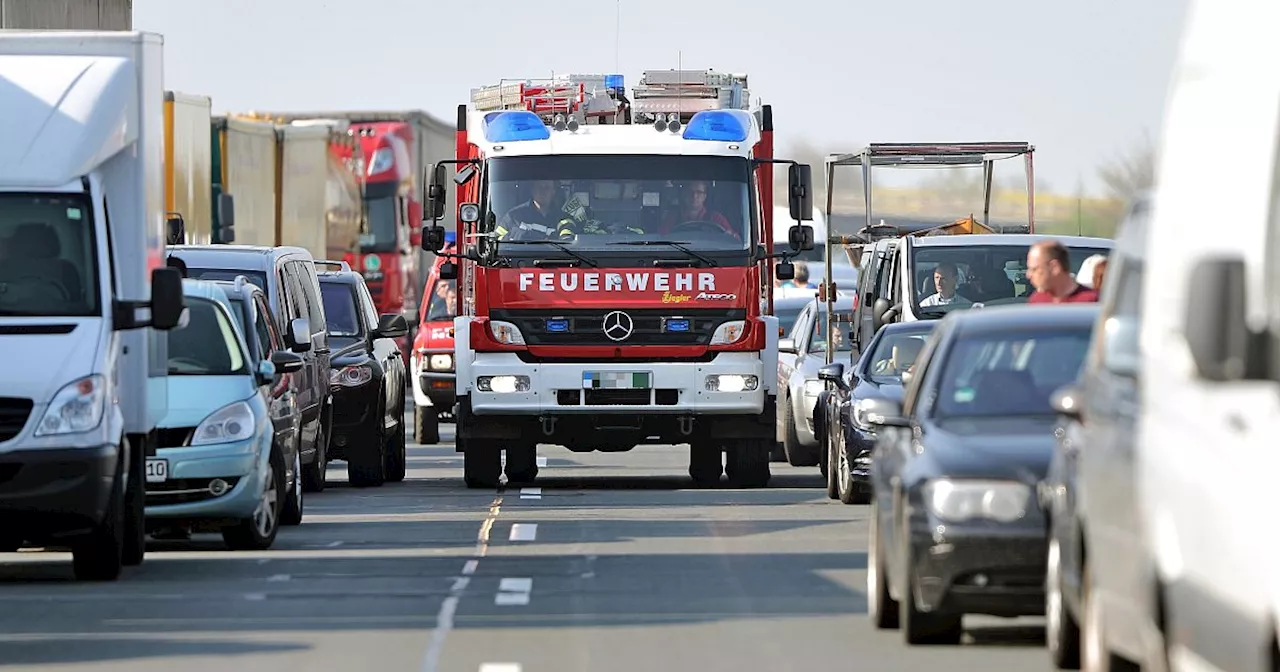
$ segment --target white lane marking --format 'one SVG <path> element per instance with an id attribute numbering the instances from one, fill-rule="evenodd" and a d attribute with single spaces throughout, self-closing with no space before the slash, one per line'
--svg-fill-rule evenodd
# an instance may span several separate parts
<path id="1" fill-rule="evenodd" d="M 250 601 L 262 601 L 266 600 L 266 595 L 262 593 L 250 593 L 244 595 L 244 599 Z"/>
<path id="2" fill-rule="evenodd" d="M 516 523 L 512 526 L 509 538 L 510 541 L 535 541 L 537 532 L 537 524 L 527 523 Z"/>
<path id="3" fill-rule="evenodd" d="M 499 585 L 499 591 L 495 596 L 495 606 L 523 606 L 529 604 L 533 582 L 533 578 L 502 578 Z"/>
<path id="4" fill-rule="evenodd" d="M 529 593 L 497 593 L 495 596 L 495 606 L 524 606 L 529 604 L 530 598 Z"/>
<path id="5" fill-rule="evenodd" d="M 522 668 L 520 664 L 516 663 L 482 663 L 479 668 L 479 672 L 522 672 Z"/>
<path id="6" fill-rule="evenodd" d="M 542 488 L 538 487 L 532 487 L 528 488 L 522 488 L 520 495 L 521 499 L 541 499 L 542 495 Z"/>
<path id="7" fill-rule="evenodd" d="M 456 578 L 450 590 L 450 594 L 442 601 L 421 667 L 422 672 L 437 672 L 447 634 L 454 627 L 454 619 L 459 601 L 470 582 L 470 575 L 476 571 L 480 558 L 486 556 L 493 524 L 500 512 L 502 497 L 499 493 L 491 503 L 488 513 L 478 532 L 474 558 L 467 560 L 462 569 L 463 576 Z"/>
<path id="8" fill-rule="evenodd" d="M 325 547 L 330 548 L 336 548 L 342 546 L 344 542 L 342 541 L 335 541 L 330 543 Z"/>
<path id="9" fill-rule="evenodd" d="M 273 575 L 267 578 L 267 582 L 286 582 L 291 580 L 291 575 L 287 574 L 276 574 L 278 575 Z"/>
<path id="10" fill-rule="evenodd" d="M 499 592 L 520 592 L 527 593 L 531 592 L 533 582 L 532 578 L 504 578 L 500 580 Z"/>
<path id="11" fill-rule="evenodd" d="M 536 466 L 541 468 L 548 466 L 548 458 L 544 456 L 537 456 L 536 459 Z"/>
<path id="12" fill-rule="evenodd" d="M 258 565 L 264 565 L 270 562 L 270 559 L 266 558 L 262 558 L 264 559 L 259 559 L 257 562 Z"/>

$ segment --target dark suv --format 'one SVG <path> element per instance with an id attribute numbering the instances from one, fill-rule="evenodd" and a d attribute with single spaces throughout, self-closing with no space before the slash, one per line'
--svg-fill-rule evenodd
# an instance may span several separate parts
<path id="1" fill-rule="evenodd" d="M 237 276 L 245 276 L 250 282 L 264 289 L 278 331 L 289 349 L 303 356 L 304 364 L 302 371 L 290 376 L 290 383 L 301 417 L 301 457 L 304 491 L 317 492 L 324 490 L 332 423 L 332 397 L 329 386 L 330 350 L 324 310 L 312 255 L 302 247 L 276 246 L 220 245 L 172 246 L 167 249 L 169 264 L 179 266 L 190 279 L 234 281 Z"/>
<path id="2" fill-rule="evenodd" d="M 334 398 L 333 438 L 330 445 L 330 458 L 347 461 L 350 484 L 358 487 L 380 486 L 386 481 L 398 482 L 404 479 L 406 468 L 405 410 L 407 373 L 398 340 L 408 334 L 408 323 L 401 314 L 378 314 L 363 278 L 344 262 L 315 262 L 320 269 L 319 280 L 330 337 L 336 349 L 331 359 L 330 384 Z"/>

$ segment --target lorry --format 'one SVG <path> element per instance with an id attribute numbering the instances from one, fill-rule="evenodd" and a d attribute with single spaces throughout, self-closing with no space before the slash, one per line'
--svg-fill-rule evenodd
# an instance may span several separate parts
<path id="1" fill-rule="evenodd" d="M 444 245 L 445 184 L 456 184 L 456 253 L 445 253 L 440 278 L 457 278 L 459 315 L 454 320 L 456 450 L 464 455 L 464 482 L 471 488 L 495 487 L 505 469 L 508 484 L 535 480 L 537 443 L 557 444 L 575 451 L 628 451 L 640 444 L 690 444 L 690 475 L 699 486 L 717 483 L 724 472 L 735 485 L 761 488 L 768 483 L 777 393 L 778 320 L 771 315 L 773 276 L 793 278 L 789 256 L 812 246 L 810 166 L 774 159 L 772 107 L 750 109 L 744 77 L 705 71 L 648 71 L 633 95 L 645 105 L 633 109 L 621 75 L 575 75 L 482 87 L 457 112 L 457 159 L 438 162 L 428 175 L 428 223 L 423 232 L 423 246 L 438 252 Z M 789 162 L 791 251 L 773 253 L 772 165 Z"/>
<path id="2" fill-rule="evenodd" d="M 277 246 L 276 217 L 276 197 L 278 190 L 276 179 L 277 135 L 274 123 L 223 115 L 212 117 L 211 140 L 213 179 L 212 194 L 216 204 L 224 194 L 234 197 L 236 213 L 230 223 L 221 211 L 213 214 L 213 243 Z"/>
<path id="3" fill-rule="evenodd" d="M 80 580 L 116 580 L 123 566 L 141 564 L 145 553 L 144 482 L 168 465 L 154 459 L 157 423 L 167 412 L 167 331 L 178 325 L 185 310 L 180 272 L 164 264 L 165 241 L 178 233 L 179 220 L 165 217 L 163 37 L 145 32 L 0 31 L 0 258 L 0 347 L 6 358 L 0 423 L 0 552 L 27 544 L 71 548 L 74 573 Z"/>
<path id="4" fill-rule="evenodd" d="M 171 240 L 166 242 L 181 243 L 208 244 L 212 241 L 214 209 L 212 149 L 209 136 L 212 121 L 211 100 L 207 97 L 166 91 L 164 102 L 165 209 L 169 215 L 183 218 L 184 240 Z"/>

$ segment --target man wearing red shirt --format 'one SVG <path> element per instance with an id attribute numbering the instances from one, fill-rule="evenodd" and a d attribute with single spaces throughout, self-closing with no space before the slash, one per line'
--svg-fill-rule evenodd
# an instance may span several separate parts
<path id="1" fill-rule="evenodd" d="M 717 211 L 709 210 L 706 205 L 710 185 L 704 181 L 694 181 L 686 186 L 683 202 L 684 207 L 677 213 L 672 213 L 663 221 L 661 231 L 662 235 L 669 235 L 674 227 L 681 223 L 691 221 L 706 221 L 716 223 L 727 232 L 739 238 L 739 236 L 725 216 Z"/>
<path id="2" fill-rule="evenodd" d="M 1057 240 L 1043 240 L 1032 245 L 1029 251 L 1027 261 L 1027 277 L 1036 290 L 1028 299 L 1029 304 L 1050 303 L 1076 303 L 1097 302 L 1099 298 L 1097 292 L 1076 282 L 1070 270 L 1069 250 Z"/>

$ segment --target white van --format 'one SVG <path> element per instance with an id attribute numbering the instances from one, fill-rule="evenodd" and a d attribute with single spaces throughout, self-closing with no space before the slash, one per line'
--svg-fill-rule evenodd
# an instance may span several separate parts
<path id="1" fill-rule="evenodd" d="M 1155 566 L 1151 581 L 1163 612 L 1170 670 L 1271 671 L 1280 661 L 1276 638 L 1280 607 L 1277 589 L 1276 493 L 1280 467 L 1280 238 L 1280 44 L 1280 3 L 1249 0 L 1195 0 L 1192 5 L 1167 108 L 1151 222 L 1141 335 L 1143 381 L 1136 461 L 1138 506 Z M 1108 612 L 1100 614 L 1105 633 Z"/>

